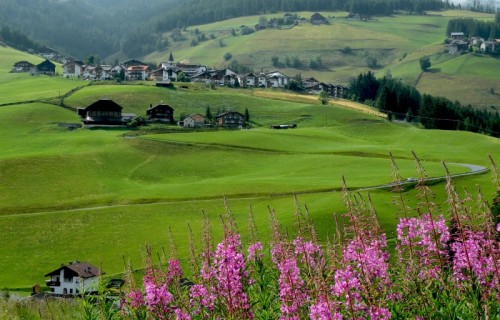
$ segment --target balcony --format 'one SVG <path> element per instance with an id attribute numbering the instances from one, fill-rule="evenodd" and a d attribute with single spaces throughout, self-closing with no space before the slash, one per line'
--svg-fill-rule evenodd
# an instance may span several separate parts
<path id="1" fill-rule="evenodd" d="M 46 286 L 49 287 L 56 287 L 60 286 L 60 281 L 48 280 L 46 280 Z"/>

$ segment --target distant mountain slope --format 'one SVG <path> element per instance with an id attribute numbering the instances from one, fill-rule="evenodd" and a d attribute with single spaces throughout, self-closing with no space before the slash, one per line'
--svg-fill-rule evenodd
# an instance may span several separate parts
<path id="1" fill-rule="evenodd" d="M 419 13 L 425 10 L 442 8 L 443 4 L 441 0 L 368 0 L 361 1 L 321 0 L 292 0 L 270 1 L 240 0 L 186 0 L 182 1 L 170 0 L 109 0 L 105 1 L 91 0 L 1 0 L 0 5 L 0 23 L 21 31 L 33 39 L 59 50 L 63 53 L 82 59 L 90 55 L 109 56 L 121 50 L 130 58 L 140 56 L 168 45 L 160 33 L 176 28 L 181 28 L 197 24 L 220 21 L 228 18 L 267 13 L 305 10 L 318 11 L 348 10 L 354 12 L 369 14 L 390 14 L 394 10 L 402 10 Z"/>

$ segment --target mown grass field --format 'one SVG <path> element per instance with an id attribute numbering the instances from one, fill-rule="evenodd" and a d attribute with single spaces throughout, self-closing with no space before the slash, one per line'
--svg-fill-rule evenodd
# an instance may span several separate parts
<path id="1" fill-rule="evenodd" d="M 63 100 L 72 108 L 85 107 L 101 97 L 111 98 L 123 106 L 124 111 L 144 115 L 149 105 L 162 101 L 174 107 L 176 120 L 181 114 L 204 113 L 208 105 L 214 114 L 219 110 L 249 111 L 254 129 L 240 131 L 212 130 L 192 132 L 173 126 L 152 125 L 142 129 L 80 129 L 72 131 L 57 126 L 57 122 L 80 122 L 75 112 L 44 102 L 22 103 L 26 100 L 56 98 L 75 88 L 87 84 L 81 81 L 1 73 L 0 103 L 21 103 L 0 107 L 0 254 L 0 288 L 28 288 L 35 283 L 44 283 L 44 274 L 71 260 L 85 260 L 102 267 L 110 277 L 123 271 L 123 258 L 131 261 L 136 269 L 142 266 L 141 247 L 148 243 L 158 252 L 169 243 L 167 230 L 170 226 L 182 262 L 188 264 L 188 223 L 199 247 L 203 210 L 209 215 L 216 241 L 220 236 L 219 215 L 225 211 L 223 197 L 227 197 L 229 205 L 244 236 L 251 205 L 263 241 L 269 240 L 269 208 L 274 208 L 283 226 L 293 229 L 294 193 L 305 212 L 305 204 L 317 226 L 320 239 L 325 240 L 333 231 L 332 214 L 345 212 L 340 191 L 343 175 L 351 189 L 383 184 L 392 181 L 388 152 L 393 151 L 403 178 L 416 176 L 411 150 L 420 156 L 430 176 L 443 176 L 442 160 L 448 162 L 452 173 L 466 172 L 465 168 L 451 163 L 470 163 L 488 166 L 488 154 L 500 160 L 499 139 L 465 132 L 428 131 L 406 124 L 391 123 L 362 106 L 350 104 L 358 110 L 334 104 L 323 106 L 314 98 L 277 91 L 216 89 L 194 84 L 174 89 L 155 88 L 151 83 L 132 85 L 88 85 Z M 392 239 L 398 210 L 393 204 L 394 194 L 385 190 L 372 190 L 371 194 L 381 224 Z M 458 191 L 466 187 L 472 193 L 479 184 L 490 200 L 494 190 L 489 174 L 456 179 Z M 445 214 L 444 184 L 439 182 L 431 187 L 435 194 L 435 199 Z M 299 124 L 295 130 L 270 130 L 269 124 Z M 405 195 L 410 206 L 418 202 L 415 191 L 409 189 Z M 1 69 L 9 70 L 11 61 L 0 60 Z M 25 59 L 8 51 L 15 61 Z"/>

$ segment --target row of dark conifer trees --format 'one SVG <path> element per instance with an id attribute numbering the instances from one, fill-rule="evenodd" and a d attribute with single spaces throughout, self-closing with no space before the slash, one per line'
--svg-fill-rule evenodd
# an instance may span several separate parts
<path id="1" fill-rule="evenodd" d="M 370 70 L 369 72 L 361 74 L 350 82 L 350 88 L 349 92 L 353 100 L 369 104 L 388 114 L 388 117 L 413 122 L 419 122 L 427 129 L 462 130 L 488 134 L 496 137 L 500 136 L 500 114 L 495 110 L 489 111 L 469 105 L 465 106 L 456 101 L 452 101 L 446 98 L 433 96 L 428 94 L 422 94 L 412 86 L 405 84 L 400 81 L 387 76 L 380 79 L 376 78 Z"/>

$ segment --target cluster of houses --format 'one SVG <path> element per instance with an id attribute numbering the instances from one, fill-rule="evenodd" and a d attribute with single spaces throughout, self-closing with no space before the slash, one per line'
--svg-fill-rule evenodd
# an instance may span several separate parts
<path id="1" fill-rule="evenodd" d="M 78 108 L 77 113 L 83 120 L 85 127 L 104 126 L 124 126 L 131 122 L 137 115 L 129 113 L 123 113 L 120 105 L 109 99 L 101 99 L 84 108 Z M 203 115 L 199 114 L 192 114 L 185 117 L 177 122 L 174 119 L 174 109 L 170 106 L 164 103 L 160 103 L 156 105 L 150 105 L 146 112 L 146 117 L 148 122 L 153 122 L 169 124 L 177 124 L 187 128 L 202 127 L 211 125 Z M 244 128 L 246 125 L 246 117 L 241 113 L 234 111 L 226 111 L 215 116 L 215 123 L 218 127 L 231 128 Z"/>
<path id="2" fill-rule="evenodd" d="M 199 64 L 187 64 L 179 62 L 175 62 L 172 53 L 170 53 L 169 60 L 160 64 L 157 69 L 151 70 L 150 66 L 138 60 L 131 60 L 117 66 L 103 65 L 86 65 L 80 61 L 69 61 L 63 65 L 63 77 L 75 77 L 90 80 L 114 80 L 121 72 L 125 80 L 131 81 L 136 80 L 155 80 L 158 86 L 168 85 L 173 81 L 178 81 L 181 75 L 192 82 L 198 82 L 220 86 L 227 86 L 247 88 L 285 88 L 292 79 L 279 71 L 239 74 L 229 68 L 219 70 L 211 69 Z M 326 84 L 311 77 L 301 80 L 306 92 L 317 94 L 326 90 L 333 98 L 342 98 L 346 96 L 348 88 L 342 85 Z M 20 61 L 15 63 L 11 72 L 28 72 L 33 75 L 43 74 L 48 75 L 55 75 L 55 64 L 47 59 L 42 63 L 35 65 L 27 61 Z"/>
<path id="3" fill-rule="evenodd" d="M 463 32 L 451 32 L 450 36 L 445 43 L 449 53 L 454 54 L 460 54 L 466 52 L 472 51 L 484 53 L 489 54 L 500 54 L 500 39 L 496 39 L 486 40 L 483 38 L 476 36 L 471 37 L 467 38 Z"/>
<path id="4" fill-rule="evenodd" d="M 55 71 L 56 65 L 47 59 L 39 64 L 35 65 L 27 61 L 22 61 L 16 62 L 10 72 L 15 73 L 24 72 L 28 72 L 32 75 L 38 75 L 40 74 L 52 76 L 55 75 Z"/>

